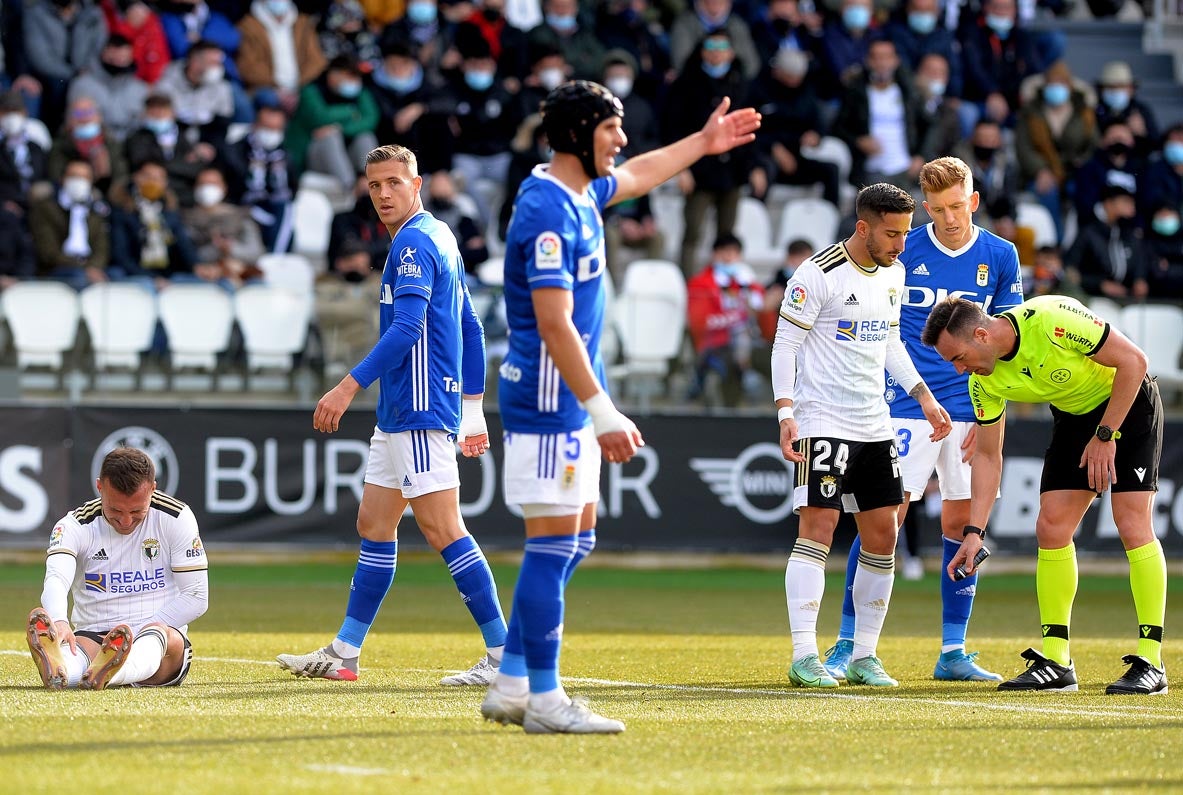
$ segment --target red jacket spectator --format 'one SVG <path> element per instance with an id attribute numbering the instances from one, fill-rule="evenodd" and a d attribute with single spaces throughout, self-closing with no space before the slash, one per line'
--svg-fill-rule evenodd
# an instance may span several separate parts
<path id="1" fill-rule="evenodd" d="M 132 42 L 137 77 L 150 85 L 157 82 L 171 58 L 164 30 L 159 17 L 145 3 L 134 0 L 129 2 L 110 0 L 102 0 L 101 5 L 109 33 L 122 35 Z"/>
<path id="2" fill-rule="evenodd" d="M 763 304 L 763 287 L 740 270 L 736 271 L 730 267 L 720 272 L 713 263 L 705 268 L 688 282 L 688 325 L 697 353 L 730 347 L 736 335 L 746 334 Z"/>

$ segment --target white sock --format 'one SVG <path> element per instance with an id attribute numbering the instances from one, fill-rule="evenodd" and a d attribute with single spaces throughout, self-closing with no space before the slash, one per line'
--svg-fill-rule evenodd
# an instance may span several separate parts
<path id="1" fill-rule="evenodd" d="M 817 620 L 824 591 L 825 562 L 830 548 L 815 541 L 798 538 L 790 555 L 786 569 L 785 582 L 789 622 L 793 646 L 793 663 L 807 656 L 818 654 L 816 631 Z"/>
<path id="2" fill-rule="evenodd" d="M 67 680 L 66 688 L 77 688 L 83 674 L 89 666 L 90 660 L 80 647 L 76 653 L 72 653 L 68 644 L 62 643 L 61 648 L 61 653 L 66 668 Z"/>
<path id="3" fill-rule="evenodd" d="M 159 668 L 166 650 L 166 641 L 162 630 L 156 627 L 145 630 L 135 639 L 123 665 L 110 679 L 108 683 L 111 687 L 138 683 L 154 675 Z"/>
<path id="4" fill-rule="evenodd" d="M 504 645 L 494 647 L 487 647 L 487 654 L 490 664 L 495 668 L 499 668 L 504 651 Z"/>
<path id="5" fill-rule="evenodd" d="M 361 648 L 347 643 L 338 639 L 334 639 L 330 644 L 330 648 L 333 654 L 344 660 L 351 659 L 357 659 L 360 655 Z"/>
<path id="6" fill-rule="evenodd" d="M 561 686 L 559 688 L 541 693 L 529 693 L 528 708 L 535 712 L 548 712 L 565 705 L 571 701 Z"/>
<path id="7" fill-rule="evenodd" d="M 512 676 L 499 672 L 496 677 L 492 686 L 505 695 L 515 697 L 523 697 L 529 695 L 529 683 L 528 676 Z"/>
<path id="8" fill-rule="evenodd" d="M 853 598 L 856 618 L 852 661 L 876 655 L 877 644 L 885 621 L 894 582 L 894 554 L 877 555 L 861 550 L 853 583 Z"/>

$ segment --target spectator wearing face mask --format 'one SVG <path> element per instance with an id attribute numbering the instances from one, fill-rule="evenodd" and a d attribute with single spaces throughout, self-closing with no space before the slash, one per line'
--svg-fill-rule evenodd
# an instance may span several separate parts
<path id="1" fill-rule="evenodd" d="M 720 32 L 724 32 L 734 51 L 739 73 L 747 80 L 754 79 L 761 69 L 761 62 L 753 41 L 750 27 L 740 14 L 735 13 L 732 0 L 695 0 L 691 6 L 677 16 L 670 27 L 670 50 L 671 66 L 680 73 L 684 72 L 688 63 L 696 53 L 704 36 Z"/>
<path id="2" fill-rule="evenodd" d="M 237 59 L 238 71 L 245 87 L 253 94 L 263 91 L 267 102 L 276 101 L 288 113 L 294 112 L 300 89 L 322 74 L 327 64 L 316 34 L 314 19 L 299 12 L 292 0 L 252 0 L 249 12 L 237 25 L 241 38 Z"/>
<path id="3" fill-rule="evenodd" d="M 223 143 L 218 157 L 227 177 L 229 192 L 234 203 L 250 207 L 252 218 L 259 224 L 266 250 L 275 253 L 290 252 L 293 240 L 292 200 L 297 181 L 283 144 L 287 120 L 283 110 L 277 106 L 261 105 L 256 112 L 256 118 L 250 132 L 240 140 L 230 144 Z"/>
<path id="4" fill-rule="evenodd" d="M 943 55 L 932 53 L 922 56 L 913 78 L 914 89 L 913 102 L 915 106 L 913 110 L 920 156 L 925 162 L 944 156 L 951 155 L 961 139 L 958 99 L 949 97 L 950 68 Z"/>
<path id="5" fill-rule="evenodd" d="M 71 82 L 67 98 L 70 103 L 82 97 L 88 97 L 95 101 L 102 114 L 106 130 L 114 142 L 121 142 L 139 126 L 144 101 L 150 90 L 148 84 L 136 75 L 132 44 L 122 35 L 112 34 L 104 46 L 97 64 L 90 67 Z"/>
<path id="6" fill-rule="evenodd" d="M 1016 0 L 983 0 L 980 14 L 966 28 L 962 37 L 962 55 L 964 74 L 963 98 L 967 101 L 966 109 L 973 108 L 973 118 L 966 118 L 963 127 L 970 128 L 977 117 L 982 116 L 1008 127 L 1020 106 L 1019 87 L 1024 79 L 1039 72 L 1044 65 L 1037 52 L 1035 39 L 1018 20 Z"/>
<path id="7" fill-rule="evenodd" d="M 767 64 L 773 61 L 782 50 L 798 51 L 807 56 L 811 69 L 815 69 L 820 58 L 818 49 L 824 22 L 812 2 L 800 3 L 796 0 L 770 0 L 764 14 L 751 25 L 751 32 L 761 63 Z"/>
<path id="8" fill-rule="evenodd" d="M 404 41 L 389 38 L 384 45 L 382 59 L 368 77 L 367 88 L 377 103 L 380 119 L 377 131 L 378 140 L 396 140 L 417 154 L 421 169 L 428 173 L 447 166 L 450 155 L 447 145 L 449 133 L 446 127 L 446 116 L 450 108 L 442 78 L 427 72 L 418 61 L 411 46 Z"/>
<path id="9" fill-rule="evenodd" d="M 199 41 L 191 47 L 186 58 L 169 65 L 155 89 L 156 93 L 164 94 L 171 99 L 176 118 L 182 126 L 198 128 L 202 139 L 212 143 L 222 138 L 234 112 L 234 93 L 225 71 L 225 54 L 215 45 L 209 42 Z"/>
<path id="10" fill-rule="evenodd" d="M 12 214 L 23 223 L 30 189 L 34 184 L 47 179 L 48 169 L 47 153 L 39 144 L 30 139 L 28 132 L 29 121 L 24 103 L 19 93 L 14 90 L 0 95 L 0 213 Z"/>
<path id="11" fill-rule="evenodd" d="M 1055 222 L 1058 240 L 1063 238 L 1063 223 L 1062 200 L 1078 169 L 1091 156 L 1097 140 L 1096 118 L 1084 95 L 1074 87 L 1070 70 L 1065 62 L 1059 60 L 1045 71 L 1039 93 L 1023 107 L 1016 125 L 1015 145 L 1020 169 L 1020 181 L 1034 192 L 1039 202 L 1049 210 Z"/>
<path id="12" fill-rule="evenodd" d="M 106 191 L 110 185 L 126 178 L 128 171 L 121 145 L 113 141 L 105 129 L 102 114 L 94 100 L 88 97 L 80 97 L 71 102 L 67 112 L 67 118 L 49 153 L 48 175 L 51 180 L 62 180 L 65 164 L 73 159 L 85 159 L 91 164 L 93 182 L 100 191 Z"/>
<path id="13" fill-rule="evenodd" d="M 824 27 L 820 44 L 821 68 L 819 75 L 818 91 L 824 99 L 841 100 L 847 88 L 853 85 L 864 73 L 864 65 L 874 38 L 872 34 L 873 13 L 871 0 L 843 0 L 838 18 L 830 21 Z"/>
<path id="14" fill-rule="evenodd" d="M 1180 216 L 1181 210 L 1179 206 L 1160 205 L 1152 208 L 1146 238 L 1151 260 L 1149 283 L 1151 294 L 1157 298 L 1177 301 L 1183 299 L 1183 233 Z"/>
<path id="15" fill-rule="evenodd" d="M 1098 103 L 1096 109 L 1098 123 L 1103 127 L 1113 121 L 1125 122 L 1133 135 L 1135 154 L 1146 159 L 1157 147 L 1159 140 L 1159 125 L 1152 108 L 1137 96 L 1137 83 L 1129 64 L 1123 61 L 1110 61 L 1103 66 L 1097 84 Z"/>
<path id="16" fill-rule="evenodd" d="M 159 79 L 170 60 L 168 45 L 162 24 L 156 13 L 142 0 L 101 0 L 100 5 L 110 34 L 124 37 L 133 47 L 134 74 L 147 84 L 152 85 Z"/>
<path id="17" fill-rule="evenodd" d="M 1172 126 L 1166 131 L 1160 150 L 1152 159 L 1146 170 L 1144 182 L 1143 207 L 1166 205 L 1183 209 L 1183 123 Z"/>
<path id="18" fill-rule="evenodd" d="M 197 174 L 215 160 L 216 150 L 212 145 L 198 140 L 198 130 L 194 128 L 182 128 L 177 122 L 171 100 L 166 95 L 154 94 L 146 99 L 142 126 L 126 139 L 125 148 L 128 162 L 133 170 L 146 160 L 154 160 L 164 163 L 169 175 L 169 184 L 182 207 L 193 205 L 193 190 Z"/>
<path id="19" fill-rule="evenodd" d="M 89 160 L 74 157 L 64 164 L 60 182 L 38 184 L 30 195 L 29 224 L 35 250 L 37 273 L 42 277 L 65 282 L 79 290 L 92 283 L 106 281 L 110 252 L 109 217 L 111 211 L 94 186 L 94 171 Z"/>
<path id="20" fill-rule="evenodd" d="M 529 31 L 527 35 L 529 47 L 552 49 L 560 51 L 571 70 L 570 78 L 596 80 L 599 76 L 605 50 L 597 37 L 593 28 L 580 19 L 578 0 L 543 0 L 544 21 Z"/>
<path id="21" fill-rule="evenodd" d="M 167 172 L 162 162 L 144 161 L 127 182 L 113 186 L 111 193 L 111 254 L 110 271 L 115 278 L 150 278 L 159 289 L 174 277 L 192 277 L 196 259 L 196 252 L 181 220 L 176 199 L 169 189 Z"/>
<path id="22" fill-rule="evenodd" d="M 1149 293 L 1150 257 L 1137 222 L 1133 186 L 1125 183 L 1120 175 L 1104 188 L 1101 201 L 1089 221 L 1082 223 L 1082 228 L 1065 259 L 1065 264 L 1079 273 L 1081 286 L 1088 295 L 1115 298 L 1145 298 Z"/>
<path id="23" fill-rule="evenodd" d="M 1089 159 L 1080 168 L 1076 174 L 1073 197 L 1078 219 L 1092 217 L 1094 207 L 1100 199 L 1105 185 L 1112 181 L 1114 173 L 1124 176 L 1123 184 L 1132 185 L 1136 196 L 1141 194 L 1141 177 L 1146 163 L 1136 152 L 1134 136 L 1125 123 L 1111 119 L 1102 129 L 1100 144 Z M 1144 227 L 1144 219 L 1139 218 L 1139 225 Z"/>
<path id="24" fill-rule="evenodd" d="M 329 377 L 344 373 L 369 352 L 378 333 L 378 313 L 373 311 L 374 298 L 380 288 L 383 269 L 373 269 L 370 254 L 364 245 L 357 241 L 349 240 L 330 261 L 329 269 L 317 279 L 315 286 L 315 307 L 318 327 L 323 342 L 326 373 Z"/>
<path id="25" fill-rule="evenodd" d="M 974 187 L 980 194 L 980 206 L 987 207 L 998 200 L 1015 196 L 1019 190 L 1018 167 L 1011 148 L 1004 139 L 1001 128 L 997 122 L 983 117 L 974 126 L 971 136 L 956 147 L 954 153 L 971 167 Z"/>
<path id="26" fill-rule="evenodd" d="M 1079 274 L 1073 269 L 1065 269 L 1061 251 L 1057 246 L 1045 245 L 1036 252 L 1030 279 L 1025 279 L 1026 297 L 1034 297 L 1044 295 L 1055 295 L 1071 297 L 1087 304 L 1089 296 L 1082 290 L 1079 281 Z"/>
<path id="27" fill-rule="evenodd" d="M 379 109 L 373 96 L 364 86 L 358 63 L 349 56 L 340 56 L 331 62 L 323 75 L 301 89 L 297 110 L 288 127 L 286 141 L 293 165 L 298 173 L 305 169 L 335 176 L 344 191 L 348 191 L 363 168 L 366 155 L 379 144 L 375 133 L 379 122 Z"/>
<path id="28" fill-rule="evenodd" d="M 537 112 L 550 91 L 567 80 L 571 70 L 559 48 L 546 44 L 535 44 L 530 47 L 530 69 L 523 79 L 518 94 L 518 107 L 515 112 L 518 118 L 524 118 L 531 113 Z"/>
<path id="29" fill-rule="evenodd" d="M 961 49 L 952 32 L 942 24 L 941 15 L 943 10 L 938 0 L 908 0 L 901 13 L 886 26 L 886 34 L 894 42 L 903 67 L 913 72 L 917 72 L 925 55 L 937 55 L 944 59 L 948 70 L 945 94 L 951 97 L 961 97 L 962 86 Z"/>
<path id="30" fill-rule="evenodd" d="M 458 190 L 455 182 L 446 170 L 433 173 L 427 185 L 427 194 L 424 205 L 427 210 L 451 229 L 456 238 L 467 274 L 474 274 L 478 266 L 490 257 L 474 199 Z"/>
<path id="31" fill-rule="evenodd" d="M 197 174 L 194 191 L 195 203 L 193 207 L 181 211 L 182 224 L 194 247 L 196 261 L 193 271 L 194 275 L 202 280 L 216 283 L 230 291 L 250 280 L 260 278 L 262 274 L 255 263 L 264 252 L 260 231 L 248 209 L 228 202 L 226 180 L 218 168 L 206 167 Z"/>
<path id="32" fill-rule="evenodd" d="M 760 378 L 753 368 L 753 351 L 764 347 L 757 324 L 757 315 L 763 309 L 764 291 L 742 259 L 742 243 L 735 235 L 725 234 L 714 242 L 710 263 L 688 282 L 688 327 L 696 352 L 696 385 L 692 396 L 697 397 L 706 390 L 709 375 L 713 373 L 720 379 L 725 404 L 730 407 L 739 406 L 743 393 L 759 385 Z"/>
<path id="33" fill-rule="evenodd" d="M 371 29 L 366 23 L 365 12 L 359 0 L 336 0 L 329 4 L 321 17 L 318 30 L 318 39 L 324 56 L 329 60 L 342 55 L 351 56 L 368 68 L 375 68 L 382 58 L 377 32 Z"/>
<path id="34" fill-rule="evenodd" d="M 453 170 L 462 180 L 466 191 L 477 201 L 483 229 L 496 212 L 477 183 L 482 179 L 498 186 L 503 185 L 511 156 L 510 143 L 520 122 L 519 105 L 496 75 L 496 64 L 492 58 L 488 46 L 482 39 L 467 43 L 472 49 L 465 53 L 460 73 L 449 82 L 450 108 L 448 123 L 451 136 Z"/>
<path id="35" fill-rule="evenodd" d="M 351 209 L 333 216 L 327 254 L 330 268 L 337 268 L 334 264 L 349 251 L 351 256 L 359 250 L 369 252 L 371 269 L 381 272 L 385 264 L 390 244 L 390 233 L 380 219 L 370 197 L 367 179 L 364 174 L 357 178 L 353 192 L 355 203 Z"/>
<path id="36" fill-rule="evenodd" d="M 655 103 L 670 66 L 668 50 L 664 43 L 665 30 L 657 23 L 658 13 L 649 0 L 605 0 L 597 5 L 596 28 L 597 36 L 609 51 L 605 56 L 604 67 L 608 67 L 612 58 L 624 54 L 632 59 L 633 83 L 631 93 Z M 795 4 L 795 0 L 776 0 L 781 3 L 790 2 Z"/>

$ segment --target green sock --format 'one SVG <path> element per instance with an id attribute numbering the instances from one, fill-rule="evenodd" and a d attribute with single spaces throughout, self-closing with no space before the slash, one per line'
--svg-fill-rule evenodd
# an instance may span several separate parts
<path id="1" fill-rule="evenodd" d="M 1075 548 L 1072 544 L 1060 549 L 1039 549 L 1036 574 L 1037 595 L 1042 627 L 1044 656 L 1062 665 L 1068 665 L 1071 659 L 1069 651 L 1068 630 L 1070 623 L 1072 606 L 1077 590 L 1078 575 Z"/>
<path id="2" fill-rule="evenodd" d="M 1127 550 L 1130 567 L 1130 580 L 1139 626 L 1137 654 L 1144 657 L 1157 667 L 1162 668 L 1161 654 L 1162 636 L 1166 601 L 1167 579 L 1165 559 L 1160 543 L 1157 539 L 1152 542 L 1134 549 Z"/>

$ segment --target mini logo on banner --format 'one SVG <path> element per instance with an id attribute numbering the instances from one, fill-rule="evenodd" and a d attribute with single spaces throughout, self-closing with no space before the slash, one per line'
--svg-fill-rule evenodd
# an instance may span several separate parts
<path id="1" fill-rule="evenodd" d="M 144 541 L 142 546 L 144 555 L 149 561 L 153 561 L 159 558 L 161 550 L 159 542 L 153 538 L 149 538 Z"/>
<path id="2" fill-rule="evenodd" d="M 157 483 L 160 490 L 171 495 L 176 493 L 180 478 L 179 460 L 173 448 L 166 438 L 151 428 L 137 426 L 128 426 L 116 430 L 103 439 L 97 446 L 92 460 L 91 473 L 91 483 L 95 482 L 98 478 L 102 462 L 106 455 L 114 449 L 121 447 L 131 447 L 139 449 L 151 458 L 155 466 Z"/>
<path id="3" fill-rule="evenodd" d="M 792 513 L 792 496 L 794 480 L 793 464 L 784 460 L 779 445 L 763 442 L 746 447 L 736 458 L 691 458 L 688 464 L 725 506 L 736 508 L 746 519 L 759 524 L 775 524 L 787 518 Z"/>
<path id="4" fill-rule="evenodd" d="M 540 270 L 556 270 L 561 268 L 562 262 L 561 241 L 557 233 L 548 231 L 542 233 L 536 238 L 535 249 L 535 269 Z"/>

